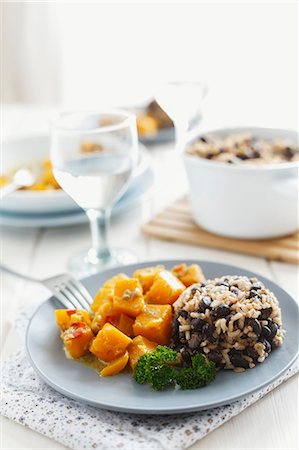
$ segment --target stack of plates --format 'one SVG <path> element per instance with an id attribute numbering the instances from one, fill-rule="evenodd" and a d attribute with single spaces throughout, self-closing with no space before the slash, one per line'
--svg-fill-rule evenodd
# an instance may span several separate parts
<path id="1" fill-rule="evenodd" d="M 84 223 L 88 221 L 86 214 L 64 191 L 56 190 L 58 191 L 18 191 L 9 195 L 2 200 L 0 208 L 0 225 L 22 227 L 54 227 L 72 225 Z M 11 139 L 3 143 L 3 151 L 4 157 L 3 172 L 15 167 L 23 165 L 27 166 L 33 163 L 37 160 L 41 160 L 48 157 L 49 153 L 49 137 L 46 135 L 35 136 L 37 135 Z M 146 148 L 140 144 L 140 162 L 135 175 L 128 187 L 126 191 L 114 206 L 112 214 L 117 214 L 123 212 L 136 203 L 147 193 L 153 185 L 154 179 L 153 171 L 150 166 L 150 159 Z"/>

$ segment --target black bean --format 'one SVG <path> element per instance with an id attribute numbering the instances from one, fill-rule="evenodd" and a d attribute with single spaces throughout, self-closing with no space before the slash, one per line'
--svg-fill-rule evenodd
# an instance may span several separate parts
<path id="1" fill-rule="evenodd" d="M 237 295 L 238 295 L 240 291 L 239 290 L 237 287 L 233 286 L 231 286 L 230 289 L 231 292 Z"/>
<path id="2" fill-rule="evenodd" d="M 271 349 L 271 345 L 268 340 L 264 340 L 263 343 L 265 347 L 265 352 L 270 353 L 272 348 Z"/>
<path id="3" fill-rule="evenodd" d="M 205 143 L 209 142 L 208 141 L 207 138 L 202 136 L 202 137 L 199 138 L 199 140 Z"/>
<path id="4" fill-rule="evenodd" d="M 272 334 L 271 329 L 269 327 L 265 326 L 263 326 L 261 332 L 261 336 L 266 339 L 270 339 Z"/>
<path id="5" fill-rule="evenodd" d="M 218 350 L 211 350 L 208 354 L 208 359 L 216 364 L 220 364 L 222 360 L 222 356 L 220 351 Z"/>
<path id="6" fill-rule="evenodd" d="M 187 319 L 189 314 L 187 311 L 183 310 L 179 312 L 179 316 L 184 317 L 182 318 Z"/>
<path id="7" fill-rule="evenodd" d="M 260 158 L 261 156 L 261 155 L 260 151 L 256 150 L 253 150 L 252 157 L 255 158 Z"/>
<path id="8" fill-rule="evenodd" d="M 232 364 L 236 367 L 240 367 L 245 369 L 249 368 L 249 364 L 247 360 L 245 360 L 242 356 L 236 355 L 232 355 L 230 359 Z"/>
<path id="9" fill-rule="evenodd" d="M 206 309 L 211 309 L 211 305 L 210 307 L 212 301 L 210 297 L 206 296 L 207 297 L 203 297 L 203 300 L 202 298 L 201 303 L 199 307 L 199 311 L 201 312 L 205 312 Z"/>
<path id="10" fill-rule="evenodd" d="M 271 337 L 270 335 L 269 339 L 271 342 L 274 338 L 278 330 L 278 325 L 275 323 L 271 323 L 273 324 L 269 324 L 269 327 L 271 331 Z"/>
<path id="11" fill-rule="evenodd" d="M 205 287 L 206 285 L 206 283 L 202 283 L 201 282 L 200 287 Z"/>
<path id="12" fill-rule="evenodd" d="M 179 322 L 175 319 L 172 324 L 172 338 L 176 344 L 177 343 L 179 342 Z"/>
<path id="13" fill-rule="evenodd" d="M 284 152 L 283 150 L 284 155 L 288 161 L 289 160 L 292 159 L 292 158 L 295 154 L 296 153 L 295 150 L 290 147 L 285 147 Z"/>
<path id="14" fill-rule="evenodd" d="M 191 350 L 193 350 L 197 349 L 200 345 L 201 341 L 198 335 L 194 334 L 193 334 L 188 342 L 188 345 Z"/>
<path id="15" fill-rule="evenodd" d="M 259 355 L 258 354 L 256 350 L 252 347 L 246 347 L 245 351 L 244 349 L 244 354 L 250 357 L 255 361 L 257 360 Z"/>
<path id="16" fill-rule="evenodd" d="M 230 307 L 228 305 L 224 304 L 220 305 L 212 311 L 212 313 L 213 317 L 218 318 L 223 318 L 229 315 L 230 311 Z"/>
<path id="17" fill-rule="evenodd" d="M 191 327 L 196 331 L 201 331 L 203 326 L 207 323 L 206 321 L 200 318 L 194 318 L 192 319 L 191 320 Z"/>
<path id="18" fill-rule="evenodd" d="M 217 281 L 216 286 L 223 286 L 230 287 L 230 284 L 229 283 L 225 281 L 220 281 L 222 282 L 218 282 Z"/>
<path id="19" fill-rule="evenodd" d="M 262 329 L 261 325 L 257 319 L 251 318 L 247 320 L 247 322 L 249 326 L 251 326 L 253 330 L 254 333 L 258 336 L 260 336 L 262 331 Z"/>
<path id="20" fill-rule="evenodd" d="M 172 323 L 173 331 L 174 334 L 178 334 L 179 332 L 179 325 L 180 325 L 177 319 L 174 319 Z"/>
<path id="21" fill-rule="evenodd" d="M 253 283 L 251 287 L 251 289 L 259 290 L 263 287 L 258 283 Z"/>
<path id="22" fill-rule="evenodd" d="M 228 353 L 229 355 L 229 357 L 236 356 L 242 356 L 242 351 L 240 350 L 234 349 L 236 348 L 231 348 Z"/>
<path id="23" fill-rule="evenodd" d="M 259 297 L 261 297 L 259 293 L 254 289 L 251 289 L 248 296 L 249 299 L 255 297 L 261 298 Z"/>
<path id="24" fill-rule="evenodd" d="M 268 307 L 270 308 L 265 308 L 261 310 L 261 313 L 259 317 L 260 320 L 264 320 L 268 318 L 271 314 L 273 309 L 271 308 L 273 307 Z"/>
<path id="25" fill-rule="evenodd" d="M 186 364 L 191 366 L 191 356 L 189 352 L 185 350 L 181 353 L 183 361 L 186 363 Z"/>
<path id="26" fill-rule="evenodd" d="M 183 343 L 187 342 L 186 341 L 185 337 L 185 333 L 184 332 L 180 332 L 179 335 L 179 341 Z"/>
<path id="27" fill-rule="evenodd" d="M 203 337 L 209 341 L 212 342 L 214 341 L 213 333 L 214 331 L 214 326 L 207 323 L 203 326 L 202 331 Z"/>

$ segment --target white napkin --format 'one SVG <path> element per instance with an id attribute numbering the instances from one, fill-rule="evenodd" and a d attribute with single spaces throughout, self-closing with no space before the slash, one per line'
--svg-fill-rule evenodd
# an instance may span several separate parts
<path id="1" fill-rule="evenodd" d="M 2 394 L 1 414 L 13 420 L 45 435 L 72 449 L 147 450 L 180 450 L 186 448 L 238 414 L 268 393 L 299 370 L 298 361 L 277 380 L 266 387 L 243 399 L 228 405 L 200 412 L 176 415 L 166 415 L 160 416 L 127 414 L 108 411 L 96 408 L 68 399 L 55 391 L 40 380 L 31 367 L 23 349 L 13 355 L 2 364 Z M 25 308 L 21 311 L 14 324 L 23 335 L 32 309 Z"/>

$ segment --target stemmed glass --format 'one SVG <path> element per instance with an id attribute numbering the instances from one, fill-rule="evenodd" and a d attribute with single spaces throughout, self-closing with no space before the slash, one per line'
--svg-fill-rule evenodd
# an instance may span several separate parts
<path id="1" fill-rule="evenodd" d="M 172 120 L 174 122 L 176 138 L 176 149 L 178 153 L 183 150 L 186 139 L 187 132 L 189 127 L 201 119 L 201 110 L 202 102 L 207 92 L 207 87 L 204 83 L 195 81 L 170 81 L 161 85 L 160 85 L 156 91 L 155 97 L 160 106 L 162 107 Z"/>
<path id="2" fill-rule="evenodd" d="M 57 121 L 53 123 L 51 137 L 51 159 L 55 177 L 64 191 L 72 197 L 75 201 L 86 213 L 90 223 L 92 244 L 91 248 L 73 256 L 69 262 L 69 269 L 77 275 L 84 275 L 94 273 L 108 266 L 131 263 L 136 261 L 136 256 L 127 250 L 111 249 L 108 243 L 107 235 L 112 207 L 125 191 L 133 174 L 138 158 L 138 142 L 135 116 L 129 113 L 118 110 L 103 112 L 75 112 L 62 114 Z"/>

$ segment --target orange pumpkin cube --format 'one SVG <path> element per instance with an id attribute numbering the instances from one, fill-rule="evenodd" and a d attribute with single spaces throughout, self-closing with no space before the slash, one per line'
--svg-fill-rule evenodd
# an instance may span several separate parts
<path id="1" fill-rule="evenodd" d="M 95 312 L 97 311 L 101 304 L 105 303 L 106 301 L 110 300 L 112 301 L 114 293 L 114 288 L 117 281 L 119 280 L 128 279 L 127 275 L 120 273 L 110 279 L 107 280 L 103 285 L 96 295 L 93 302 L 91 306 L 92 311 Z"/>
<path id="2" fill-rule="evenodd" d="M 121 280 L 117 281 L 114 290 L 113 305 L 114 311 L 117 315 L 123 313 L 131 317 L 135 317 L 144 311 L 145 305 L 142 293 L 142 287 L 138 280 L 139 279 L 131 278 L 133 279 Z"/>
<path id="3" fill-rule="evenodd" d="M 106 320 L 117 328 L 122 332 L 128 336 L 130 337 L 133 336 L 133 327 L 134 321 L 135 319 L 125 314 L 121 314 L 118 316 L 108 316 Z"/>
<path id="4" fill-rule="evenodd" d="M 149 290 L 152 285 L 157 274 L 165 269 L 166 268 L 162 265 L 157 265 L 159 266 L 156 266 L 144 268 L 139 269 L 134 272 L 133 277 L 138 279 L 143 289 L 143 293 L 145 293 Z"/>
<path id="5" fill-rule="evenodd" d="M 114 312 L 113 307 L 113 303 L 111 299 L 108 299 L 100 305 L 96 313 L 95 314 L 91 324 L 92 331 L 96 334 L 97 334 L 102 327 L 103 327 L 106 322 L 111 321 L 107 319 L 110 317 L 113 317 Z"/>
<path id="6" fill-rule="evenodd" d="M 69 328 L 70 328 L 72 324 L 80 322 L 85 322 L 89 327 L 91 323 L 91 318 L 89 313 L 87 311 L 83 310 L 73 309 L 74 310 L 66 309 L 57 309 L 59 310 L 55 310 L 56 322 L 62 331 L 64 331 Z"/>
<path id="7" fill-rule="evenodd" d="M 102 360 L 110 362 L 124 354 L 128 346 L 132 341 L 131 339 L 115 327 L 109 323 L 105 323 L 103 327 L 99 332 L 93 341 L 90 347 L 90 352 L 92 353 Z"/>
<path id="8" fill-rule="evenodd" d="M 119 373 L 125 368 L 127 364 L 129 359 L 129 354 L 127 350 L 123 355 L 116 359 L 110 362 L 100 373 L 100 375 L 104 377 L 107 376 L 115 375 Z"/>
<path id="9" fill-rule="evenodd" d="M 140 335 L 139 335 L 134 338 L 132 342 L 129 346 L 128 348 L 129 354 L 129 363 L 132 369 L 133 371 L 140 357 L 147 353 L 154 351 L 158 344 L 155 342 L 153 342 Z"/>
<path id="10" fill-rule="evenodd" d="M 180 295 L 185 289 L 185 285 L 169 271 L 165 270 L 156 275 L 154 282 L 150 289 L 147 293 L 145 298 L 147 303 L 154 304 L 172 304 Z"/>
<path id="11" fill-rule="evenodd" d="M 195 264 L 188 266 L 184 263 L 181 264 L 176 266 L 174 266 L 171 270 L 172 274 L 175 276 L 187 287 L 195 283 L 200 283 L 205 281 L 206 280 L 201 268 L 199 265 Z"/>
<path id="12" fill-rule="evenodd" d="M 140 335 L 150 340 L 162 345 L 168 345 L 170 340 L 171 333 L 172 317 L 172 307 L 169 305 L 147 305 L 145 312 L 139 315 L 136 319 L 133 326 L 134 335 L 136 336 Z"/>
<path id="13" fill-rule="evenodd" d="M 77 322 L 79 323 L 75 323 L 62 334 L 62 338 L 64 343 L 65 348 L 67 351 L 70 357 L 75 359 L 81 357 L 85 355 L 89 352 L 89 347 L 94 337 L 91 329 L 86 323 L 82 322 Z"/>

